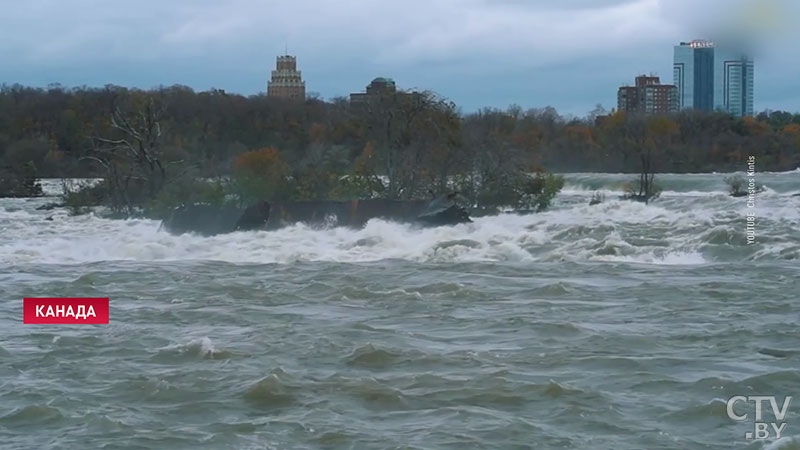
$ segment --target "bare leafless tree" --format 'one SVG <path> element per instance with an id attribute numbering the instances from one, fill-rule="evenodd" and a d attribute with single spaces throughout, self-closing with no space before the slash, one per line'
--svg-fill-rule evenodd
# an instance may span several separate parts
<path id="1" fill-rule="evenodd" d="M 152 95 L 128 100 L 138 100 L 138 106 L 130 105 L 126 107 L 114 106 L 109 123 L 117 136 L 111 137 L 92 136 L 92 154 L 84 158 L 96 162 L 104 168 L 113 208 L 131 213 L 135 205 L 147 199 L 155 198 L 167 182 L 166 166 L 162 161 L 161 143 L 162 131 L 160 122 L 165 112 L 165 105 Z"/>

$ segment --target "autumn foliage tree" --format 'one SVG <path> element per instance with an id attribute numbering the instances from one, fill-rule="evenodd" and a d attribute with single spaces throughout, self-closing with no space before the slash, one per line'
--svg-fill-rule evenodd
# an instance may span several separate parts
<path id="1" fill-rule="evenodd" d="M 543 144 L 557 125 L 557 115 L 550 109 L 523 112 L 520 108 L 512 107 L 505 111 L 494 109 L 485 109 L 466 118 L 462 130 L 462 151 L 459 156 L 463 160 L 454 169 L 457 190 L 466 198 L 477 212 L 491 213 L 500 208 L 512 208 L 528 210 L 541 210 L 547 208 L 555 195 L 563 186 L 563 178 L 546 174 L 540 165 L 544 148 Z"/>
<path id="2" fill-rule="evenodd" d="M 268 201 L 285 200 L 291 195 L 292 185 L 290 178 L 290 169 L 288 165 L 281 157 L 279 150 L 273 147 L 269 147 L 243 153 L 236 157 L 234 164 L 234 179 L 235 191 L 241 203 L 245 205 L 258 201 L 264 200 Z"/>
<path id="3" fill-rule="evenodd" d="M 390 92 L 370 97 L 359 109 L 358 117 L 363 123 L 365 137 L 369 146 L 370 156 L 362 170 L 371 171 L 371 178 L 381 184 L 381 190 L 387 198 L 402 199 L 429 197 L 428 191 L 435 187 L 442 188 L 446 183 L 449 171 L 457 157 L 454 153 L 459 144 L 461 122 L 455 111 L 455 104 L 431 92 Z"/>

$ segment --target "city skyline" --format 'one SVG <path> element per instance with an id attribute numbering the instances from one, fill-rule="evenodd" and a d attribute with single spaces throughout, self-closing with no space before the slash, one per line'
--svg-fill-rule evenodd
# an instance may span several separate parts
<path id="1" fill-rule="evenodd" d="M 553 106 L 563 114 L 584 115 L 599 103 L 609 110 L 616 106 L 617 88 L 641 73 L 652 73 L 671 83 L 673 46 L 682 41 L 713 37 L 731 30 L 749 35 L 756 46 L 756 110 L 773 109 L 800 110 L 800 62 L 789 56 L 800 32 L 776 23 L 765 27 L 766 19 L 750 20 L 748 27 L 733 26 L 748 4 L 762 4 L 756 0 L 711 0 L 699 6 L 688 0 L 570 0 L 566 1 L 470 0 L 412 1 L 402 4 L 356 0 L 304 2 L 278 8 L 250 0 L 236 0 L 224 7 L 210 1 L 158 3 L 142 0 L 143 11 L 132 11 L 97 0 L 82 0 L 67 6 L 53 0 L 40 0 L 10 7 L 0 19 L 0 60 L 0 83 L 43 86 L 53 82 L 68 86 L 116 84 L 147 89 L 160 85 L 184 84 L 197 90 L 217 88 L 246 95 L 264 92 L 276 57 L 286 51 L 298 57 L 309 95 L 315 93 L 327 99 L 361 91 L 375 77 L 392 77 L 401 89 L 430 89 L 454 101 L 467 113 L 482 107 L 505 107 L 514 103 L 526 108 Z M 797 3 L 772 0 L 782 7 L 780 17 L 799 17 Z"/>

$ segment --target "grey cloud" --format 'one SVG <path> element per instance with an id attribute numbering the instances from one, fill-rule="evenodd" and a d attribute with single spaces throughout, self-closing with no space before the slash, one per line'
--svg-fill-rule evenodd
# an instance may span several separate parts
<path id="1" fill-rule="evenodd" d="M 672 44 L 727 27 L 758 8 L 758 0 L 532 0 L 425 0 L 387 1 L 365 0 L 298 0 L 291 2 L 236 0 L 225 2 L 206 0 L 141 0 L 134 2 L 115 0 L 32 0 L 14 3 L 0 18 L 0 82 L 36 83 L 46 79 L 67 84 L 121 82 L 147 87 L 161 83 L 181 82 L 201 90 L 213 86 L 249 94 L 263 90 L 275 56 L 288 44 L 291 52 L 297 55 L 310 89 L 328 97 L 362 88 L 374 75 L 394 76 L 402 86 L 433 89 L 449 96 L 468 110 L 484 105 L 501 106 L 513 102 L 532 107 L 550 104 L 580 115 L 600 101 L 611 108 L 618 84 L 630 81 L 638 72 L 657 72 L 670 81 Z M 772 98 L 776 83 L 798 76 L 798 61 L 775 58 L 786 45 L 786 35 L 777 38 L 761 32 L 772 55 L 756 63 L 764 99 Z M 797 14 L 790 8 L 780 15 Z"/>

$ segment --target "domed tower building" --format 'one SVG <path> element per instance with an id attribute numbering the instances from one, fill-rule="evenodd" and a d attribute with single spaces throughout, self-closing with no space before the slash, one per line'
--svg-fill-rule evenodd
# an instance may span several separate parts
<path id="1" fill-rule="evenodd" d="M 301 101 L 305 100 L 305 83 L 302 79 L 301 72 L 297 70 L 296 57 L 288 55 L 277 56 L 276 70 L 271 71 L 271 78 L 268 83 L 267 93 L 268 97 L 282 98 Z"/>
<path id="2" fill-rule="evenodd" d="M 372 80 L 372 81 L 366 88 L 366 92 L 358 93 L 352 93 L 350 96 L 351 103 L 356 104 L 362 104 L 368 101 L 369 98 L 378 96 L 395 94 L 397 90 L 394 80 L 390 78 L 379 77 Z"/>

